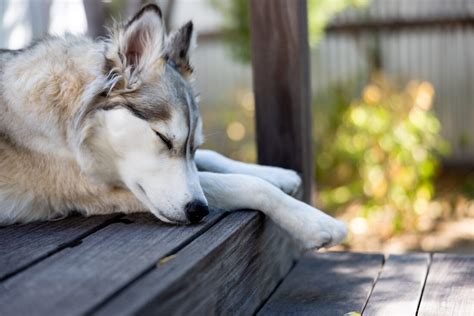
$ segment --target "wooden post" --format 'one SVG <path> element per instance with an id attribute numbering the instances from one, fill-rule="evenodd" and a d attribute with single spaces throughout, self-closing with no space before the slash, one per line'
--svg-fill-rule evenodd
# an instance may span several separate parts
<path id="1" fill-rule="evenodd" d="M 313 175 L 313 159 L 311 143 L 311 103 L 309 50 L 308 37 L 307 9 L 306 0 L 251 0 L 251 24 L 252 46 L 253 79 L 256 107 L 256 125 L 259 163 L 284 167 L 293 169 L 301 173 L 303 181 L 303 201 L 311 202 L 311 187 Z"/>

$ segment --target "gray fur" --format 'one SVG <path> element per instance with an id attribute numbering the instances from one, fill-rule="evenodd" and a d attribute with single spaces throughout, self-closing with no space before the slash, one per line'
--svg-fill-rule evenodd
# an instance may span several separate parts
<path id="1" fill-rule="evenodd" d="M 188 223 L 193 219 L 186 215 L 189 205 L 205 204 L 206 198 L 214 207 L 228 210 L 247 209 L 259 209 L 309 248 L 334 244 L 341 241 L 345 234 L 345 226 L 323 213 L 283 193 L 292 193 L 300 186 L 301 180 L 295 172 L 279 168 L 251 165 L 232 161 L 215 153 L 195 151 L 202 141 L 202 124 L 197 103 L 189 81 L 188 53 L 193 25 L 187 25 L 166 41 L 159 9 L 152 5 L 144 8 L 125 26 L 117 27 L 106 42 L 95 42 L 84 37 L 49 38 L 21 51 L 0 52 L 0 224 L 46 220 L 64 217 L 75 210 L 87 215 L 115 213 L 150 212 L 163 221 L 171 223 Z M 203 168 L 211 172 L 198 172 L 195 161 Z M 134 49 L 124 55 L 131 43 Z M 212 172 L 231 173 L 227 175 L 220 175 Z"/>
<path id="2" fill-rule="evenodd" d="M 190 75 L 193 70 L 189 62 L 189 54 L 193 33 L 193 23 L 190 21 L 173 34 L 170 37 L 164 51 L 164 58 L 179 72 L 183 75 Z"/>

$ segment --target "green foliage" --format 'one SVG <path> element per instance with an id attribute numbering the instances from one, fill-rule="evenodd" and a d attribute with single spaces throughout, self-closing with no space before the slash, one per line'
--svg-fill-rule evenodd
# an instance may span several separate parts
<path id="1" fill-rule="evenodd" d="M 249 0 L 233 0 L 229 1 L 215 0 L 210 0 L 211 4 L 224 15 L 224 25 L 222 25 L 222 30 L 225 35 L 224 39 L 229 46 L 232 56 L 237 60 L 245 63 L 250 62 L 251 57 L 250 52 L 250 13 Z"/>
<path id="2" fill-rule="evenodd" d="M 249 0 L 209 0 L 214 7 L 223 14 L 225 22 L 221 29 L 226 33 L 225 40 L 229 45 L 231 53 L 236 60 L 246 63 L 250 61 L 250 11 Z M 323 33 L 325 27 L 333 15 L 349 7 L 355 7 L 360 8 L 366 6 L 369 0 L 308 0 L 308 18 L 310 45 L 316 45 Z"/>
<path id="3" fill-rule="evenodd" d="M 327 129 L 318 150 L 317 161 L 318 182 L 323 186 L 320 197 L 325 207 L 333 210 L 354 203 L 359 205 L 359 215 L 366 218 L 391 215 L 391 226 L 389 234 L 402 229 L 411 229 L 416 227 L 417 217 L 427 210 L 428 204 L 433 196 L 434 190 L 432 181 L 438 166 L 438 156 L 447 152 L 446 145 L 440 136 L 440 123 L 431 108 L 434 91 L 428 82 L 419 83 L 411 82 L 402 92 L 381 76 L 365 88 L 361 99 L 354 101 L 344 108 L 339 107 L 340 112 L 332 115 L 341 119 L 332 124 L 333 128 Z"/>
<path id="4" fill-rule="evenodd" d="M 465 182 L 462 188 L 462 192 L 463 192 L 465 196 L 471 199 L 474 199 L 474 176 L 470 176 Z"/>
<path id="5" fill-rule="evenodd" d="M 313 120 L 313 137 L 315 144 L 316 151 L 318 154 L 325 139 L 333 139 L 337 129 L 342 122 L 342 115 L 354 98 L 357 98 L 360 93 L 360 82 L 366 82 L 368 79 L 357 76 L 352 79 L 334 83 L 315 96 L 312 106 Z"/>
<path id="6" fill-rule="evenodd" d="M 333 16 L 335 14 L 342 11 L 347 8 L 351 7 L 356 8 L 362 8 L 368 5 L 369 0 L 308 0 L 308 17 L 309 31 L 310 41 L 311 45 L 316 45 L 320 39 L 323 33 L 325 27 Z"/>

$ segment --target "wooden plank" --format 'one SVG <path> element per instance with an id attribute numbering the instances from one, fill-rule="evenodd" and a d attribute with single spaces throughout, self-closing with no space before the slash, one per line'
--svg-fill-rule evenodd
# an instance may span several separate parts
<path id="1" fill-rule="evenodd" d="M 161 265 L 123 291 L 116 297 L 96 311 L 95 315 L 231 315 L 239 314 L 251 315 L 271 293 L 281 279 L 286 275 L 299 252 L 296 246 L 272 223 L 256 212 L 237 212 L 228 216 L 182 250 L 172 259 Z"/>
<path id="2" fill-rule="evenodd" d="M 432 30 L 433 28 L 448 27 L 461 27 L 466 26 L 471 28 L 474 24 L 474 17 L 468 17 L 431 17 L 429 18 L 419 17 L 407 19 L 403 18 L 378 19 L 372 20 L 361 19 L 360 21 L 338 22 L 331 23 L 326 26 L 325 31 L 327 33 L 354 33 L 387 31 L 391 32 L 396 31 L 403 31 L 409 29 L 425 29 Z"/>
<path id="3" fill-rule="evenodd" d="M 441 315 L 474 315 L 474 256 L 467 256 L 444 254 L 434 254 L 432 260 L 421 302 L 418 315 L 428 315 L 432 316 Z"/>
<path id="4" fill-rule="evenodd" d="M 256 125 L 259 163 L 284 167 L 293 169 L 301 173 L 303 181 L 303 198 L 305 202 L 310 202 L 312 192 L 311 187 L 313 175 L 313 161 L 311 141 L 311 108 L 310 73 L 307 15 L 306 0 L 251 0 L 251 30 L 253 79 L 256 107 Z"/>
<path id="5" fill-rule="evenodd" d="M 40 222 L 22 225 L 12 225 L 3 227 L 0 231 L 0 282 L 19 271 L 57 251 L 107 225 L 114 218 L 118 218 L 117 214 L 110 216 L 96 216 L 87 218 L 80 216 L 73 216 L 60 221 L 44 222 Z"/>
<path id="6" fill-rule="evenodd" d="M 13 315 L 80 315 L 101 302 L 139 276 L 154 265 L 161 258 L 174 252 L 214 224 L 224 213 L 214 213 L 202 224 L 190 226 L 174 226 L 161 223 L 150 214 L 138 214 L 125 217 L 130 223 L 122 222 L 112 224 L 83 239 L 77 246 L 65 249 L 31 267 L 0 284 L 0 303 L 2 316 Z"/>
<path id="7" fill-rule="evenodd" d="M 381 273 L 377 281 L 364 311 L 364 315 L 416 315 L 427 273 L 430 260 L 430 254 L 421 254 L 390 255 L 386 260 Z"/>
<path id="8" fill-rule="evenodd" d="M 349 312 L 361 312 L 368 298 L 383 262 L 383 256 L 376 254 L 344 253 L 310 253 L 302 258 L 257 315 L 313 315 L 324 316 L 343 315 Z"/>

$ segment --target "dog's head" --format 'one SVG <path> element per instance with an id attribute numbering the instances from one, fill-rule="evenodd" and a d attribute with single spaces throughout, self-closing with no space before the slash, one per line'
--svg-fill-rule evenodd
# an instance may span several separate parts
<path id="1" fill-rule="evenodd" d="M 189 52 L 193 35 L 193 26 L 190 21 L 171 36 L 166 35 L 160 9 L 155 4 L 143 7 L 126 25 L 117 26 L 111 33 L 110 39 L 106 41 L 106 50 L 104 58 L 104 78 L 90 86 L 99 86 L 101 92 L 94 95 L 78 116 L 77 123 L 80 131 L 78 156 L 79 164 L 84 172 L 103 184 L 115 187 L 126 187 L 162 221 L 175 223 L 199 222 L 208 212 L 206 200 L 199 182 L 198 173 L 193 159 L 196 149 L 202 144 L 202 124 L 197 103 L 189 80 L 192 70 L 189 64 Z"/>

